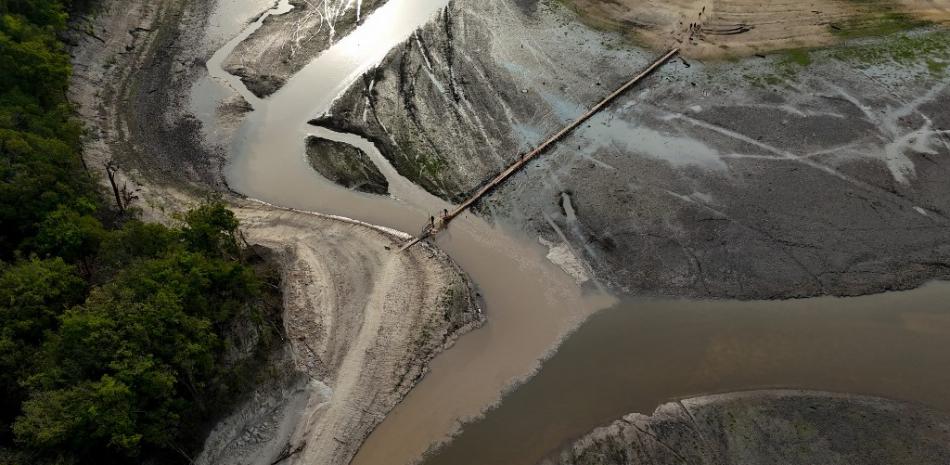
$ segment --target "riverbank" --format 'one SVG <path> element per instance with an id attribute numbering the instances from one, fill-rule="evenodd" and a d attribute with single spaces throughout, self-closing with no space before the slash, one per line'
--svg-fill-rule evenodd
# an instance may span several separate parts
<path id="1" fill-rule="evenodd" d="M 348 463 L 366 436 L 426 372 L 429 360 L 453 343 L 457 336 L 480 325 L 483 319 L 467 277 L 442 251 L 424 246 L 402 255 L 395 252 L 404 234 L 349 220 L 283 209 L 236 198 L 228 192 L 220 171 L 224 150 L 203 137 L 201 123 L 190 111 L 191 86 L 206 74 L 203 64 L 219 44 L 204 43 L 204 29 L 213 9 L 212 1 L 188 2 L 177 0 L 124 2 L 104 0 L 94 16 L 74 20 L 74 73 L 69 95 L 90 131 L 84 159 L 91 172 L 100 173 L 104 192 L 112 190 L 105 174 L 106 165 L 115 167 L 116 184 L 126 192 L 123 206 L 140 210 L 149 221 L 174 222 L 174 215 L 212 191 L 224 196 L 242 223 L 241 232 L 248 245 L 265 247 L 283 275 L 285 349 L 263 370 L 270 371 L 270 380 L 251 393 L 248 402 L 223 420 L 212 432 L 198 463 L 240 463 L 268 465 L 286 453 L 313 463 Z"/>
<path id="2" fill-rule="evenodd" d="M 298 378 L 291 383 L 293 393 L 265 411 L 281 426 L 268 429 L 260 415 L 248 414 L 261 409 L 256 399 L 219 425 L 197 463 L 215 464 L 268 464 L 279 458 L 282 451 L 296 451 L 293 463 L 347 464 L 370 432 L 425 374 L 430 359 L 453 344 L 456 337 L 482 324 L 483 318 L 464 274 L 444 253 L 428 245 L 399 254 L 404 235 L 318 215 L 247 204 L 236 209 L 247 241 L 275 250 L 283 278 L 285 328 Z M 247 429 L 268 431 L 272 434 L 247 440 Z M 246 428 L 234 428 L 236 422 Z"/>
<path id="3" fill-rule="evenodd" d="M 68 94 L 88 132 L 83 148 L 83 156 L 87 167 L 100 181 L 104 192 L 112 192 L 107 173 L 107 166 L 113 167 L 116 184 L 126 193 L 122 206 L 136 208 L 147 221 L 169 222 L 171 212 L 181 211 L 204 190 L 221 188 L 225 182 L 215 171 L 224 157 L 205 148 L 194 119 L 185 114 L 181 103 L 185 96 L 189 77 L 201 73 L 194 44 L 203 18 L 211 12 L 207 1 L 187 2 L 168 0 L 160 2 L 128 2 L 102 1 L 85 17 L 73 18 L 70 37 L 73 72 Z M 198 66 L 185 65 L 197 59 Z M 169 41 L 188 46 L 174 46 Z"/>
<path id="4" fill-rule="evenodd" d="M 685 399 L 660 405 L 652 415 L 630 414 L 608 426 L 599 428 L 575 443 L 557 459 L 544 463 L 566 465 L 592 465 L 606 463 L 629 465 L 647 462 L 659 465 L 687 463 L 714 464 L 782 463 L 790 465 L 824 463 L 934 465 L 946 463 L 950 456 L 950 417 L 921 406 L 872 397 L 804 391 L 753 391 Z"/>

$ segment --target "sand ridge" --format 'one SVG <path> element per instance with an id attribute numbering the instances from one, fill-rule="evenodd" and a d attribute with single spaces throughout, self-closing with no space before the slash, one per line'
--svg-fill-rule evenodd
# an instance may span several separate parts
<path id="1" fill-rule="evenodd" d="M 950 18 L 950 3 L 939 0 L 816 0 L 806 1 L 784 0 L 679 0 L 661 1 L 619 0 L 612 2 L 593 0 L 564 0 L 590 24 L 619 30 L 652 47 L 662 49 L 679 46 L 687 57 L 707 57 L 745 55 L 774 50 L 831 45 L 845 37 L 912 25 L 916 21 L 947 23 Z"/>

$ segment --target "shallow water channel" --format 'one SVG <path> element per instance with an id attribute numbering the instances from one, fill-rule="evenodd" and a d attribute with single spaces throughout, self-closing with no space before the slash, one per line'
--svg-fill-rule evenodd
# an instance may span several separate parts
<path id="1" fill-rule="evenodd" d="M 843 300 L 813 299 L 790 302 L 748 302 L 634 301 L 600 313 L 581 327 L 529 382 L 514 390 L 483 419 L 467 425 L 459 438 L 430 458 L 429 463 L 531 464 L 569 439 L 631 411 L 648 412 L 664 400 L 687 395 L 771 386 L 798 387 L 866 393 L 909 399 L 948 409 L 946 386 L 950 386 L 950 285 L 940 284 L 912 292 Z M 449 206 L 401 178 L 370 143 L 355 136 L 309 127 L 305 122 L 327 110 L 335 97 L 397 44 L 440 11 L 449 0 L 390 0 L 354 31 L 293 76 L 281 90 L 266 100 L 257 99 L 236 79 L 219 68 L 229 52 L 258 25 L 252 25 L 209 60 L 209 71 L 220 94 L 229 87 L 244 96 L 254 108 L 234 137 L 227 177 L 234 190 L 275 205 L 334 214 L 415 233 L 429 215 Z M 353 463 L 394 465 L 414 461 L 433 444 L 458 431 L 461 424 L 500 400 L 503 393 L 532 374 L 561 339 L 597 310 L 616 303 L 610 296 L 583 292 L 570 277 L 545 259 L 546 249 L 522 233 L 466 213 L 436 242 L 471 276 L 483 299 L 489 324 L 461 338 L 457 345 L 434 360 L 430 372 L 368 439 Z M 373 196 L 343 189 L 318 176 L 306 162 L 304 140 L 310 134 L 354 144 L 368 153 L 390 182 L 392 198 Z M 271 14 L 288 12 L 290 3 L 281 1 Z"/>

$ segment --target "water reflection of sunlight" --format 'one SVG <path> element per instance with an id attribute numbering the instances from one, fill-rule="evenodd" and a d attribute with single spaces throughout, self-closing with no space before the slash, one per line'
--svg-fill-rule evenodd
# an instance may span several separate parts
<path id="1" fill-rule="evenodd" d="M 370 66 L 382 60 L 392 47 L 393 43 L 397 43 L 409 38 L 416 28 L 419 22 L 412 19 L 424 14 L 434 15 L 443 7 L 448 4 L 448 0 L 391 0 L 370 15 L 362 25 L 353 32 L 338 42 L 332 52 L 351 63 L 361 62 L 365 66 Z"/>

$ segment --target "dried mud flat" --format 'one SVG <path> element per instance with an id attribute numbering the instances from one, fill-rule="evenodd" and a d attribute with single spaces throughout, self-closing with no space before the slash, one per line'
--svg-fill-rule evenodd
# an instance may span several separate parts
<path id="1" fill-rule="evenodd" d="M 210 1 L 189 2 L 178 0 L 121 2 L 105 0 L 95 14 L 75 20 L 72 52 L 75 71 L 69 95 L 90 131 L 83 156 L 91 171 L 102 173 L 104 195 L 109 188 L 104 174 L 107 163 L 116 167 L 118 183 L 128 191 L 127 206 L 141 210 L 147 221 L 173 222 L 172 214 L 193 205 L 209 192 L 219 192 L 230 203 L 242 225 L 241 232 L 249 245 L 266 248 L 283 275 L 285 349 L 263 368 L 269 381 L 250 394 L 247 401 L 216 426 L 196 463 L 269 465 L 282 458 L 287 463 L 347 464 L 365 437 L 425 373 L 429 360 L 453 343 L 455 338 L 484 321 L 466 276 L 442 251 L 420 246 L 405 254 L 396 253 L 404 234 L 345 219 L 283 209 L 236 198 L 227 193 L 220 169 L 224 151 L 202 138 L 200 122 L 187 110 L 192 83 L 207 75 L 203 65 L 218 44 L 203 43 L 203 32 L 214 3 Z"/>
<path id="2" fill-rule="evenodd" d="M 112 197 L 106 174 L 106 165 L 114 166 L 117 183 L 126 192 L 125 203 L 140 210 L 145 220 L 168 222 L 171 213 L 194 199 L 197 189 L 220 189 L 224 183 L 219 171 L 223 157 L 202 145 L 199 124 L 195 118 L 182 112 L 187 106 L 187 89 L 192 79 L 203 73 L 201 48 L 193 46 L 200 36 L 202 21 L 210 14 L 211 6 L 209 1 L 190 2 L 170 0 L 159 2 L 134 2 L 105 1 L 97 3 L 96 9 L 86 16 L 72 19 L 69 38 L 73 69 L 68 95 L 89 133 L 84 141 L 83 156 L 88 169 L 98 176 L 108 197 Z"/>
<path id="3" fill-rule="evenodd" d="M 950 95 L 941 39 L 910 63 L 855 65 L 853 56 L 833 57 L 806 68 L 799 56 L 750 59 L 733 66 L 676 63 L 651 80 L 650 88 L 611 109 L 499 190 L 481 211 L 535 232 L 569 274 L 604 283 L 619 292 L 754 298 L 859 293 L 911 287 L 933 277 L 950 275 L 950 194 L 946 187 Z M 465 276 L 439 251 L 422 247 L 403 257 L 392 253 L 399 234 L 352 222 L 232 199 L 249 242 L 270 248 L 283 271 L 287 352 L 275 367 L 281 372 L 214 430 L 200 463 L 348 463 L 364 438 L 424 372 L 428 360 L 481 320 Z M 457 0 L 341 98 L 326 123 L 371 138 L 404 176 L 444 198 L 461 196 L 608 91 L 651 58 L 650 52 L 633 48 L 620 34 L 589 29 L 564 7 L 552 3 Z M 113 160 L 146 217 L 164 221 L 208 190 L 227 191 L 220 172 L 224 152 L 202 138 L 198 119 L 188 113 L 187 98 L 213 48 L 201 38 L 212 1 L 106 2 L 101 12 L 76 31 L 76 73 L 70 95 L 93 130 L 85 158 L 94 171 Z M 296 14 L 271 18 L 231 61 L 249 82 L 259 79 L 275 84 L 257 91 L 271 91 L 328 44 L 317 27 L 297 29 L 304 22 L 325 20 L 302 8 Z"/>
<path id="4" fill-rule="evenodd" d="M 945 181 L 950 166 L 950 75 L 947 71 L 950 33 L 941 29 L 926 29 L 820 51 L 784 53 L 729 62 L 674 61 L 529 165 L 483 203 L 482 212 L 536 233 L 542 242 L 592 272 L 594 280 L 622 294 L 727 297 L 750 299 L 862 294 L 915 287 L 930 279 L 950 276 L 950 192 Z M 322 124 L 373 140 L 400 173 L 438 196 L 460 199 L 621 84 L 653 59 L 656 53 L 631 46 L 622 34 L 595 30 L 583 24 L 573 11 L 557 3 L 457 0 L 339 98 Z"/>
<path id="5" fill-rule="evenodd" d="M 592 0 L 565 0 L 589 24 L 621 31 L 654 48 L 668 48 L 674 45 L 681 46 L 685 55 L 692 57 L 711 57 L 727 55 L 745 55 L 792 48 L 824 46 L 839 42 L 842 36 L 865 34 L 896 26 L 901 22 L 914 21 L 950 22 L 950 4 L 936 0 L 878 0 L 864 1 L 842 0 L 791 1 L 719 0 L 689 0 L 655 1 L 623 0 L 612 2 Z"/>
<path id="6" fill-rule="evenodd" d="M 607 463 L 622 465 L 645 463 L 660 465 L 687 463 L 716 465 L 781 463 L 789 465 L 834 464 L 865 465 L 877 464 L 908 465 L 938 465 L 950 462 L 950 417 L 920 406 L 878 398 L 804 391 L 752 391 L 687 399 L 662 405 L 651 415 L 631 414 L 578 440 L 557 458 L 545 463 L 549 465 L 593 465 Z"/>

